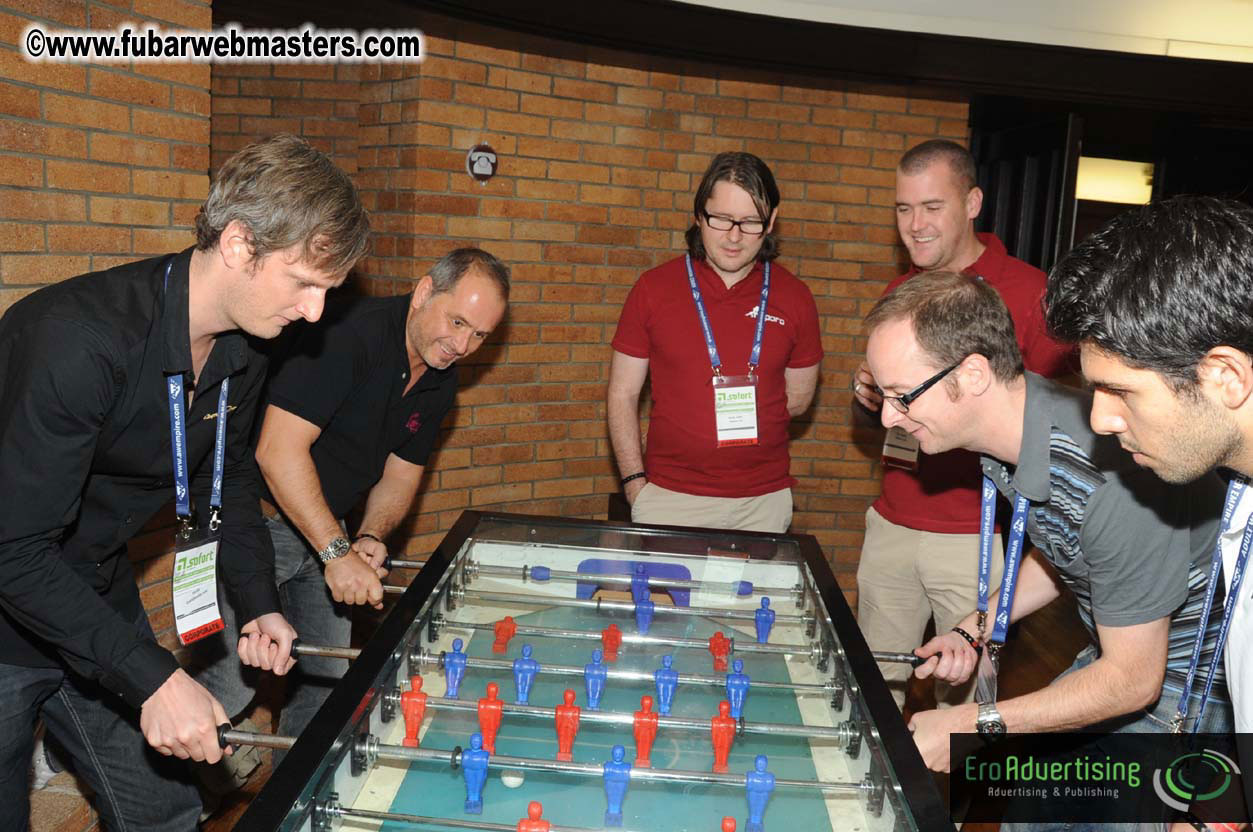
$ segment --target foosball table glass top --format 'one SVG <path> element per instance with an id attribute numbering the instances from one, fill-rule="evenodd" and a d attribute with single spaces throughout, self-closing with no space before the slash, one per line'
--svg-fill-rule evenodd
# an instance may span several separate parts
<path id="1" fill-rule="evenodd" d="M 273 806 L 257 805 L 256 828 L 430 830 L 483 829 L 525 832 L 616 829 L 653 832 L 876 830 L 935 828 L 946 823 L 934 788 L 899 723 L 891 726 L 897 749 L 885 748 L 873 716 L 896 715 L 880 678 L 875 684 L 887 707 L 867 708 L 859 671 L 877 673 L 873 661 L 851 661 L 830 612 L 834 583 L 812 538 L 648 530 L 627 526 L 467 513 L 400 600 L 374 640 L 393 634 L 391 646 L 366 646 L 340 687 L 354 680 L 364 693 L 337 690 L 317 718 L 329 721 L 346 700 L 357 704 L 330 743 L 303 736 L 256 803 L 286 802 L 270 790 L 290 792 L 291 807 L 276 826 L 266 825 Z M 304 782 L 292 783 L 289 769 L 313 772 Z M 380 666 L 364 680 L 372 654 Z"/>

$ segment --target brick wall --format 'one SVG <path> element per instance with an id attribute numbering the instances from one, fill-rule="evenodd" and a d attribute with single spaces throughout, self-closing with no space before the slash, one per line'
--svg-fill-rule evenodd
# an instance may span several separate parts
<path id="1" fill-rule="evenodd" d="M 892 217 L 894 166 L 904 148 L 929 137 L 966 137 L 967 104 L 916 90 L 750 77 L 728 67 L 681 67 L 603 51 L 575 57 L 542 41 L 505 37 L 437 37 L 426 23 L 428 58 L 420 65 L 361 66 L 358 82 L 341 69 L 332 82 L 323 67 L 223 67 L 214 69 L 213 158 L 273 129 L 307 129 L 313 109 L 322 114 L 310 139 L 344 158 L 355 137 L 357 178 L 379 231 L 373 255 L 361 270 L 360 289 L 375 294 L 404 293 L 435 259 L 456 245 L 480 244 L 513 265 L 515 282 L 508 324 L 463 367 L 464 386 L 424 484 L 409 551 L 429 550 L 461 511 L 468 507 L 571 516 L 604 516 L 606 495 L 617 490 L 603 405 L 613 331 L 624 296 L 642 271 L 681 252 L 695 185 L 713 153 L 732 148 L 752 151 L 769 162 L 781 186 L 781 263 L 806 280 L 819 305 L 827 354 L 815 406 L 793 425 L 793 472 L 798 479 L 794 528 L 817 536 L 852 596 L 865 507 L 878 491 L 879 432 L 850 425 L 848 377 L 861 356 L 860 319 L 903 261 Z M 501 155 L 499 175 L 483 186 L 465 174 L 465 152 L 484 141 Z M 349 110 L 358 103 L 355 131 Z"/>

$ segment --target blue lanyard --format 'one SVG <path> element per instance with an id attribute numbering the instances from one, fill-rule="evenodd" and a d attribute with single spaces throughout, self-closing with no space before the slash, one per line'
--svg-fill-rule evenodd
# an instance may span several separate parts
<path id="1" fill-rule="evenodd" d="M 1003 644 L 1007 636 L 1024 541 L 1028 500 L 1016 494 L 997 614 L 991 635 L 985 640 L 989 644 Z M 992 480 L 984 475 L 981 499 L 980 550 L 979 554 L 977 608 L 981 625 L 980 637 L 983 638 L 982 627 L 988 608 L 991 551 L 994 527 L 996 488 Z"/>
<path id="2" fill-rule="evenodd" d="M 1175 729 L 1179 730 L 1185 720 L 1199 662 L 1214 596 L 1222 573 L 1222 537 L 1230 528 L 1232 518 L 1248 481 L 1243 476 L 1235 476 L 1229 484 L 1218 538 L 1214 549 L 1208 587 L 1201 613 L 1188 671 L 1174 722 Z M 1213 686 L 1216 665 L 1221 659 L 1230 626 L 1239 597 L 1239 593 L 1253 538 L 1253 523 L 1248 523 L 1245 528 L 1232 573 L 1210 670 L 1199 705 L 1198 713 L 1192 729 L 1194 733 L 1198 730 Z"/>
<path id="3" fill-rule="evenodd" d="M 689 283 L 700 321 L 715 376 L 721 376 L 721 362 L 715 342 L 711 324 L 707 314 L 693 269 L 690 255 L 685 255 L 685 261 Z M 749 360 L 749 375 L 758 368 L 766 318 L 770 283 L 770 262 L 765 262 L 763 270 L 763 281 L 757 315 L 754 340 Z"/>
<path id="4" fill-rule="evenodd" d="M 185 539 L 188 535 L 191 527 L 190 487 L 187 460 L 184 393 L 183 375 L 167 375 L 167 384 L 173 469 L 175 483 L 176 513 L 182 521 L 182 534 Z M 213 474 L 210 499 L 210 531 L 216 531 L 220 525 L 220 515 L 229 389 L 229 377 L 222 379 L 219 395 L 213 464 Z M 168 287 L 168 278 L 173 264 L 170 260 L 165 269 L 164 287 Z"/>

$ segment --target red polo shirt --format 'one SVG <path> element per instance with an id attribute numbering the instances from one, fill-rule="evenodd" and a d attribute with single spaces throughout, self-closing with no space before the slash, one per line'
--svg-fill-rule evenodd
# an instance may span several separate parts
<path id="1" fill-rule="evenodd" d="M 650 481 L 668 489 L 701 496 L 744 497 L 770 493 L 793 485 L 788 448 L 788 423 L 784 369 L 817 365 L 823 356 L 815 302 L 808 288 L 790 272 L 774 262 L 758 376 L 758 445 L 717 447 L 713 402 L 712 369 L 682 256 L 644 273 L 626 298 L 612 346 L 620 353 L 649 360 L 652 403 L 644 463 Z M 745 375 L 754 335 L 762 281 L 762 266 L 758 263 L 749 275 L 728 290 L 719 276 L 702 261 L 692 262 L 721 359 L 723 375 Z"/>
<path id="2" fill-rule="evenodd" d="M 979 530 L 981 471 L 977 454 L 962 449 L 935 455 L 919 454 L 919 469 L 913 472 L 885 465 L 881 497 L 873 505 L 879 514 L 894 524 L 924 531 L 953 534 L 977 534 Z M 1050 378 L 1066 375 L 1074 371 L 1072 349 L 1051 339 L 1045 331 L 1042 301 L 1046 285 L 1046 274 L 1028 264 L 1009 256 L 1003 244 L 994 234 L 980 232 L 977 236 L 986 251 L 964 272 L 982 277 L 999 292 L 1011 315 L 1026 369 Z M 919 272 L 912 269 L 887 285 L 885 295 Z"/>

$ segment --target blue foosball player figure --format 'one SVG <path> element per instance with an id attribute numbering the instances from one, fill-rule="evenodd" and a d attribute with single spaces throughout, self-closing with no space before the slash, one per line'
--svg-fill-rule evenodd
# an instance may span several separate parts
<path id="1" fill-rule="evenodd" d="M 732 664 L 732 672 L 727 674 L 725 686 L 730 707 L 730 715 L 737 720 L 741 717 L 745 698 L 750 686 L 750 677 L 743 672 L 743 660 L 735 659 Z"/>
<path id="2" fill-rule="evenodd" d="M 483 809 L 482 792 L 486 781 L 490 754 L 483 746 L 483 738 L 481 733 L 475 732 L 470 739 L 470 749 L 463 751 L 461 755 L 461 765 L 466 789 L 465 814 L 481 814 Z"/>
<path id="3" fill-rule="evenodd" d="M 669 715 L 672 701 L 678 681 L 678 672 L 672 669 L 673 659 L 672 655 L 664 655 L 662 659 L 662 666 L 654 673 L 657 693 L 658 708 L 661 715 Z"/>
<path id="4" fill-rule="evenodd" d="M 746 793 L 749 810 L 749 816 L 744 832 L 764 832 L 763 818 L 766 806 L 775 787 L 775 776 L 766 770 L 768 762 L 766 755 L 758 755 L 755 759 L 755 769 L 746 773 L 745 782 Z"/>
<path id="5" fill-rule="evenodd" d="M 516 704 L 528 705 L 529 694 L 533 681 L 540 668 L 538 661 L 532 658 L 532 645 L 524 644 L 521 651 L 521 657 L 514 660 L 513 669 L 516 692 Z"/>
<path id="6" fill-rule="evenodd" d="M 636 563 L 634 569 L 631 582 L 632 599 L 637 603 L 650 598 L 650 590 L 646 567 L 644 563 Z"/>
<path id="7" fill-rule="evenodd" d="M 775 618 L 775 613 L 770 607 L 770 601 L 769 597 L 762 597 L 760 604 L 760 608 L 754 613 L 756 634 L 758 643 L 767 643 Z"/>
<path id="8" fill-rule="evenodd" d="M 603 776 L 608 805 L 604 818 L 605 827 L 619 827 L 623 826 L 622 806 L 630 780 L 631 764 L 624 759 L 626 749 L 621 745 L 615 745 L 611 753 L 612 759 L 603 764 Z"/>
<path id="9" fill-rule="evenodd" d="M 464 676 L 467 662 L 467 655 L 462 651 L 463 641 L 459 638 L 455 638 L 452 644 L 452 652 L 444 655 L 444 666 L 446 682 L 446 691 L 445 696 L 452 699 L 457 699 L 460 684 Z"/>
<path id="10" fill-rule="evenodd" d="M 592 662 L 585 666 L 585 685 L 589 710 L 599 710 L 599 704 L 607 678 L 607 668 L 603 661 L 603 653 L 601 649 L 595 649 L 592 654 Z"/>
<path id="11" fill-rule="evenodd" d="M 648 599 L 644 599 L 636 602 L 635 607 L 635 615 L 638 633 L 647 634 L 651 625 L 655 610 L 655 603 Z"/>

